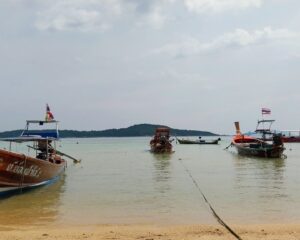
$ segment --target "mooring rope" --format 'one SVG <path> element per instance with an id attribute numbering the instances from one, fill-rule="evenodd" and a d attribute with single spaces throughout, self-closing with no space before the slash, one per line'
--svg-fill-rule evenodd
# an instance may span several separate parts
<path id="1" fill-rule="evenodd" d="M 191 173 L 183 163 L 181 159 L 178 159 L 181 164 L 185 170 L 192 180 L 198 190 L 209 207 L 213 215 L 221 225 L 227 229 L 236 239 L 241 240 L 243 239 L 238 235 L 238 234 L 234 232 L 234 230 L 227 225 L 216 212 L 202 191 L 199 185 L 195 179 L 192 175 Z"/>
<path id="2" fill-rule="evenodd" d="M 231 144 L 229 145 L 225 148 L 222 150 L 227 150 L 228 148 L 233 146 L 233 143 L 229 143 Z"/>
<path id="3" fill-rule="evenodd" d="M 27 161 L 27 157 L 24 153 L 24 162 L 22 171 L 21 180 L 19 186 L 20 184 L 20 191 L 22 194 L 24 179 L 25 169 Z"/>

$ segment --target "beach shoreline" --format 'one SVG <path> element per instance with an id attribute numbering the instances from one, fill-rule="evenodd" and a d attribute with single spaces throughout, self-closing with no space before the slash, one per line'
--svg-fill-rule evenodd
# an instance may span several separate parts
<path id="1" fill-rule="evenodd" d="M 202 239 L 212 240 L 237 239 L 221 226 L 216 224 L 217 225 L 168 225 L 164 226 L 152 225 L 84 225 L 34 226 L 23 226 L 1 225 L 0 226 L 1 239 L 22 239 L 27 240 L 43 239 L 47 240 L 54 239 L 61 239 L 65 240 L 74 239 L 121 239 L 132 240 L 136 239 L 145 240 L 168 240 L 172 239 L 176 240 L 183 239 L 187 240 Z M 232 229 L 243 239 L 251 239 L 255 240 L 260 239 L 274 239 L 279 240 L 300 239 L 300 224 L 261 224 L 259 225 L 231 225 Z"/>

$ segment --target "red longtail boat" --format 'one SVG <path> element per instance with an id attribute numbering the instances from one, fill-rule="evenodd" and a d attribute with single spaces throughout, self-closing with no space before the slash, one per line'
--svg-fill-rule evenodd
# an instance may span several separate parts
<path id="1" fill-rule="evenodd" d="M 25 129 L 19 137 L 2 139 L 0 140 L 9 142 L 9 146 L 8 149 L 0 149 L 0 193 L 2 193 L 21 190 L 43 185 L 50 183 L 58 178 L 61 173 L 66 169 L 66 161 L 60 156 L 56 150 L 56 142 L 59 138 L 58 127 L 58 121 L 52 120 L 43 121 L 33 120 L 28 120 Z M 27 146 L 22 146 L 23 149 L 29 148 L 26 154 L 12 151 L 12 145 L 20 143 L 27 144 Z M 35 130 L 29 129 L 31 125 L 36 125 L 43 129 Z M 44 128 L 50 124 L 55 125 L 55 129 L 44 129 Z"/>
<path id="2" fill-rule="evenodd" d="M 151 140 L 150 142 L 151 152 L 156 153 L 171 153 L 172 151 L 172 144 L 170 138 L 170 129 L 168 128 L 157 128 L 154 136 Z"/>

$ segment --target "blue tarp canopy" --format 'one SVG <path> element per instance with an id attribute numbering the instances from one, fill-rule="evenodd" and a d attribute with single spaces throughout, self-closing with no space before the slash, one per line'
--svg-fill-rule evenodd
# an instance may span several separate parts
<path id="1" fill-rule="evenodd" d="M 30 135 L 32 136 L 24 136 L 8 138 L 1 138 L 0 140 L 2 141 L 17 142 L 21 143 L 22 142 L 37 141 L 41 141 L 58 140 L 55 138 L 43 138 L 45 137 Z"/>
<path id="2" fill-rule="evenodd" d="M 45 138 L 53 138 L 58 139 L 59 137 L 58 131 L 56 129 L 52 130 L 53 129 L 49 129 L 45 130 L 25 130 L 21 135 L 21 137 L 34 136 L 39 136 Z"/>

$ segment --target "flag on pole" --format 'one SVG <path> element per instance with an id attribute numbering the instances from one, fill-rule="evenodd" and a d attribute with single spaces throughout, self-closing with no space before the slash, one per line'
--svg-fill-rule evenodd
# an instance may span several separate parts
<path id="1" fill-rule="evenodd" d="M 50 121 L 54 119 L 54 117 L 50 110 L 50 108 L 48 104 L 46 104 L 46 112 L 45 121 Z"/>
<path id="2" fill-rule="evenodd" d="M 261 112 L 262 110 L 262 115 L 267 114 L 271 114 L 271 110 L 268 108 L 262 108 Z"/>

